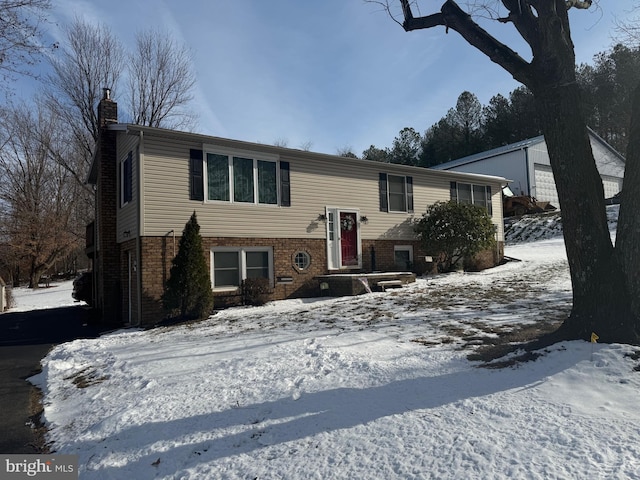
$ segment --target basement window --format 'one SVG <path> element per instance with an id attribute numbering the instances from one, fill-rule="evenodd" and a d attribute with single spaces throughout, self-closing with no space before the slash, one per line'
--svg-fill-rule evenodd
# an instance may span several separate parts
<path id="1" fill-rule="evenodd" d="M 304 251 L 297 251 L 294 256 L 294 265 L 297 270 L 303 271 L 309 268 L 311 262 L 311 258 L 308 252 Z"/>
<path id="2" fill-rule="evenodd" d="M 242 281 L 248 278 L 264 278 L 268 279 L 271 285 L 273 276 L 273 252 L 271 247 L 246 247 L 242 248 L 230 247 L 214 247 L 211 252 L 211 274 L 212 286 L 214 290 L 234 290 L 240 287 Z"/>

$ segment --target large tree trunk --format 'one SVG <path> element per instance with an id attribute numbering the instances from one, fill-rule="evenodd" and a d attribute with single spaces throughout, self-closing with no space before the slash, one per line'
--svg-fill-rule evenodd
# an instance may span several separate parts
<path id="1" fill-rule="evenodd" d="M 533 59 L 528 63 L 514 51 L 491 36 L 452 0 L 446 0 L 440 12 L 417 18 L 413 17 L 410 0 L 400 0 L 405 20 L 403 26 L 407 31 L 441 26 L 457 31 L 468 42 L 524 84 L 533 92 L 539 112 L 560 202 L 564 234 L 573 290 L 573 306 L 571 314 L 557 333 L 556 339 L 589 339 L 593 331 L 605 342 L 639 343 L 640 255 L 640 90 L 636 98 L 636 107 L 624 183 L 624 197 L 621 209 L 617 243 L 618 249 L 613 247 L 607 225 L 603 186 L 592 152 L 575 73 L 575 59 L 567 9 L 571 6 L 587 8 L 592 2 L 574 2 L 570 4 L 563 0 L 546 0 L 542 2 L 530 0 L 502 1 L 510 14 L 498 21 L 512 23 L 531 48 Z"/>
<path id="2" fill-rule="evenodd" d="M 547 86 L 534 93 L 540 110 L 540 116 L 557 188 L 562 216 L 564 236 L 573 289 L 573 308 L 570 316 L 564 323 L 558 332 L 560 338 L 572 339 L 576 338 L 589 339 L 593 331 L 605 342 L 636 342 L 638 337 L 624 275 L 611 241 L 606 216 L 602 181 L 596 167 L 586 126 L 581 114 L 580 94 L 576 83 L 557 87 Z"/>
<path id="3" fill-rule="evenodd" d="M 583 105 L 575 73 L 575 56 L 570 34 L 567 10 L 562 9 L 564 2 L 556 0 L 545 4 L 538 10 L 537 29 L 529 39 L 534 54 L 526 84 L 533 92 L 539 113 L 556 185 L 562 214 L 564 236 L 573 290 L 573 307 L 570 315 L 558 332 L 559 338 L 576 339 L 589 339 L 593 331 L 605 342 L 638 342 L 638 336 L 625 277 L 611 240 L 607 221 L 602 180 L 595 163 L 583 110 Z"/>
<path id="4" fill-rule="evenodd" d="M 631 308 L 635 318 L 635 331 L 640 333 L 640 83 L 634 93 L 629 141 L 627 149 L 622 203 L 620 207 L 616 241 L 616 254 L 625 276 L 628 289 L 630 293 Z"/>

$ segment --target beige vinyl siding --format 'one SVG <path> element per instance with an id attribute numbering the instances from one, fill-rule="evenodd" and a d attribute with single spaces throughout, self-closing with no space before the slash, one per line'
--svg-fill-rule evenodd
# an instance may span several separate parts
<path id="1" fill-rule="evenodd" d="M 118 243 L 125 241 L 137 236 L 138 232 L 138 198 L 139 194 L 138 183 L 138 167 L 139 157 L 138 153 L 139 137 L 134 135 L 119 135 L 117 158 L 118 163 L 117 168 L 117 176 L 118 182 L 117 189 L 118 193 L 117 204 L 117 239 Z M 121 165 L 128 155 L 132 151 L 132 199 L 125 206 L 121 207 L 120 201 L 121 195 Z"/>
<path id="2" fill-rule="evenodd" d="M 464 181 L 468 176 L 478 183 L 477 176 L 443 172 L 331 156 L 204 137 L 199 141 L 190 141 L 187 134 L 184 140 L 175 135 L 170 138 L 151 135 L 145 131 L 144 142 L 144 221 L 143 230 L 145 235 L 154 236 L 169 235 L 173 229 L 178 236 L 192 213 L 196 212 L 203 236 L 255 238 L 297 238 L 326 239 L 326 223 L 317 218 L 329 207 L 358 210 L 361 216 L 367 216 L 368 222 L 361 225 L 361 239 L 413 239 L 411 220 L 421 215 L 429 205 L 439 200 L 448 201 L 450 195 L 449 184 L 451 180 Z M 291 195 L 291 207 L 224 202 L 203 202 L 189 200 L 189 163 L 190 149 L 203 149 L 203 144 L 254 151 L 264 148 L 265 153 L 290 163 Z M 380 212 L 378 182 L 380 172 L 396 175 L 408 175 L 413 177 L 414 203 L 414 214 Z M 491 185 L 493 194 L 494 215 L 501 215 L 500 183 L 494 178 L 486 183 Z"/>

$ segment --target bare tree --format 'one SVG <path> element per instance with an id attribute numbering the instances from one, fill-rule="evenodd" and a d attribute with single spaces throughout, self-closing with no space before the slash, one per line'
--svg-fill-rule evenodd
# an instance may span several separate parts
<path id="1" fill-rule="evenodd" d="M 48 76 L 45 91 L 48 104 L 57 111 L 60 121 L 66 124 L 73 133 L 77 152 L 68 158 L 62 160 L 62 165 L 72 173 L 80 184 L 84 184 L 86 174 L 90 165 L 99 130 L 97 119 L 96 106 L 101 97 L 103 88 L 116 89 L 123 69 L 124 50 L 118 40 L 105 25 L 94 25 L 75 17 L 73 22 L 65 28 L 65 40 L 57 55 L 51 57 L 52 73 Z"/>
<path id="2" fill-rule="evenodd" d="M 360 158 L 353 151 L 353 150 L 352 146 L 348 145 L 344 145 L 346 146 L 341 147 L 336 150 L 336 155 L 343 157 L 354 158 Z"/>
<path id="3" fill-rule="evenodd" d="M 5 82 L 2 86 L 6 87 L 7 81 L 15 79 L 17 75 L 29 74 L 29 66 L 36 64 L 42 51 L 40 24 L 44 21 L 44 16 L 50 7 L 50 0 L 0 0 L 0 74 Z"/>
<path id="4" fill-rule="evenodd" d="M 8 242 L 10 252 L 17 261 L 24 261 L 29 267 L 29 287 L 37 288 L 41 276 L 60 258 L 81 244 L 80 238 L 72 233 L 70 228 L 78 186 L 67 169 L 52 157 L 52 152 L 65 157 L 68 143 L 63 127 L 57 120 L 57 114 L 38 103 L 36 107 L 23 105 L 5 110 L 0 121 L 0 138 L 3 142 L 0 151 L 0 202 L 3 206 L 4 220 L 0 226 L 0 236 Z"/>
<path id="5" fill-rule="evenodd" d="M 138 33 L 136 40 L 136 48 L 129 56 L 129 69 L 128 84 L 129 108 L 134 123 L 147 126 L 179 129 L 188 129 L 193 127 L 197 116 L 187 108 L 193 97 L 192 93 L 195 83 L 195 76 L 192 66 L 191 53 L 186 47 L 179 44 L 168 34 L 154 29 Z"/>
<path id="6" fill-rule="evenodd" d="M 491 35 L 454 1 L 446 0 L 440 10 L 424 16 L 414 17 L 417 1 L 399 0 L 402 11 L 402 25 L 406 31 L 438 27 L 456 31 L 470 44 L 532 91 L 538 109 L 556 183 L 563 219 L 564 234 L 573 290 L 573 305 L 571 313 L 554 338 L 559 339 L 589 339 L 592 331 L 597 333 L 603 341 L 638 343 L 640 339 L 640 282 L 637 275 L 640 270 L 640 256 L 631 251 L 631 245 L 640 246 L 640 179 L 634 173 L 633 160 L 628 158 L 624 183 L 625 193 L 620 215 L 632 224 L 633 228 L 619 230 L 616 249 L 612 244 L 606 218 L 602 181 L 596 167 L 582 110 L 581 95 L 576 79 L 574 50 L 568 14 L 570 8 L 590 8 L 592 0 L 513 0 L 468 2 L 474 8 L 485 7 L 484 12 L 496 12 L 495 20 L 504 24 L 511 24 L 531 48 L 532 58 L 529 62 Z M 381 4 L 390 12 L 388 2 L 374 2 Z M 624 213 L 630 207 L 632 214 Z"/>

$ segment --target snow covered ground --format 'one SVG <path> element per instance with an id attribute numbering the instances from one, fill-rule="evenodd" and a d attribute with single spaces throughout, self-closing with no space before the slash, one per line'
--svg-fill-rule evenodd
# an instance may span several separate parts
<path id="1" fill-rule="evenodd" d="M 501 333 L 561 318 L 570 310 L 571 294 L 562 238 L 553 238 L 509 246 L 506 254 L 521 260 L 482 273 L 455 273 L 425 278 L 403 289 L 352 297 L 280 301 L 254 308 L 242 307 L 220 311 L 204 322 L 147 331 L 122 330 L 94 340 L 80 340 L 55 347 L 43 361 L 43 372 L 32 379 L 45 393 L 45 415 L 52 448 L 59 453 L 80 455 L 80 479 L 316 479 L 507 479 L 609 479 L 640 478 L 640 380 L 638 348 L 567 341 L 544 350 L 537 360 L 492 370 L 466 358 L 478 346 Z"/>
<path id="2" fill-rule="evenodd" d="M 33 290 L 25 287 L 12 289 L 13 293 L 15 305 L 11 310 L 13 312 L 55 308 L 77 305 L 85 305 L 85 302 L 78 302 L 73 299 L 71 295 L 73 287 L 73 280 L 61 282 L 52 282 L 49 288 L 41 288 Z"/>

